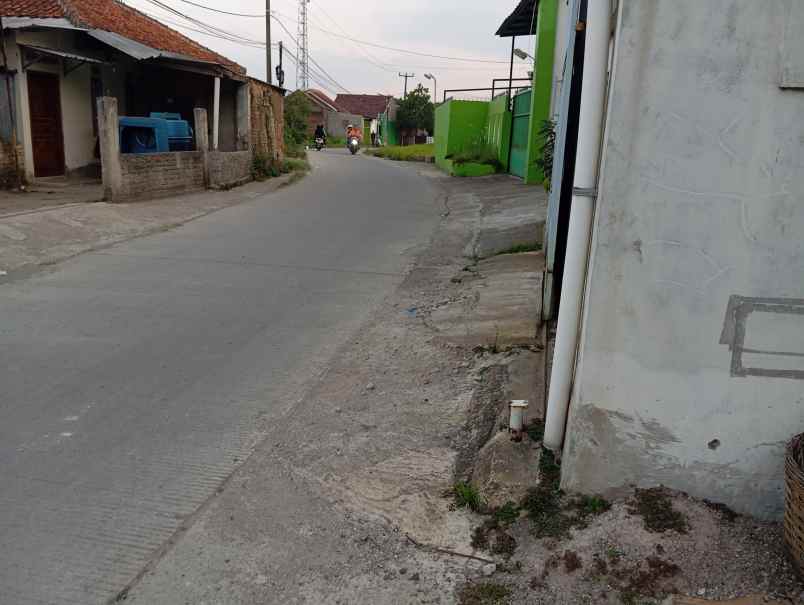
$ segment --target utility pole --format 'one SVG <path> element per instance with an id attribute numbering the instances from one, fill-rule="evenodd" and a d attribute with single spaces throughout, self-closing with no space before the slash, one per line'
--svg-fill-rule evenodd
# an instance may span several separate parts
<path id="1" fill-rule="evenodd" d="M 265 0 L 265 17 L 266 39 L 266 80 L 268 84 L 272 84 L 272 68 L 271 47 L 272 43 L 271 32 L 271 0 Z"/>
<path id="2" fill-rule="evenodd" d="M 309 88 L 309 71 L 308 26 L 307 5 L 311 0 L 299 0 L 298 27 L 297 40 L 298 44 L 297 51 L 297 64 L 296 85 L 298 89 L 305 90 Z"/>
<path id="3" fill-rule="evenodd" d="M 399 73 L 399 77 L 404 78 L 405 80 L 404 90 L 404 94 L 403 98 L 407 97 L 408 79 L 416 76 L 414 75 L 416 74 L 410 73 L 410 74 L 406 72 L 407 73 Z"/>

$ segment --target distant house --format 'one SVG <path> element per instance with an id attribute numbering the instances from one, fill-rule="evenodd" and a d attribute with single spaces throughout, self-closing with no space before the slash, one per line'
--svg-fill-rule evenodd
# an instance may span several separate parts
<path id="1" fill-rule="evenodd" d="M 3 19 L 1 31 L 9 64 L 0 67 L 0 170 L 16 164 L 26 179 L 75 173 L 100 174 L 97 98 L 115 98 L 118 115 L 148 116 L 150 112 L 170 112 L 193 124 L 195 108 L 205 109 L 208 114 L 210 151 L 244 151 L 249 149 L 249 80 L 243 67 L 117 0 L 6 0 L 0 4 Z M 10 143 L 13 137 L 19 142 L 16 152 Z M 282 90 L 271 86 L 281 100 Z M 11 107 L 6 88 L 11 87 Z"/>
<path id="2" fill-rule="evenodd" d="M 311 112 L 308 118 L 308 133 L 311 137 L 319 123 L 324 126 L 329 136 L 342 137 L 345 133 L 347 126 L 356 123 L 361 123 L 362 116 L 349 113 L 338 106 L 336 102 L 318 89 L 309 89 L 303 92 L 310 102 Z"/>
<path id="3" fill-rule="evenodd" d="M 393 97 L 389 95 L 345 94 L 338 94 L 334 102 L 344 110 L 350 113 L 363 116 L 364 141 L 374 141 L 379 130 L 380 122 L 380 116 L 388 111 L 388 105 L 396 103 Z"/>

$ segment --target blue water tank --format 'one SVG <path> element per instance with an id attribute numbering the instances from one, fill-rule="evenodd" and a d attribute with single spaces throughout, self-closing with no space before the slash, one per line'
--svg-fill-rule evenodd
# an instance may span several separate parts
<path id="1" fill-rule="evenodd" d="M 186 120 L 182 120 L 180 114 L 168 112 L 151 112 L 150 117 L 152 118 L 165 120 L 167 126 L 170 151 L 191 151 L 194 147 L 193 134 L 192 129 Z"/>
<path id="2" fill-rule="evenodd" d="M 120 116 L 119 121 L 119 136 L 121 153 L 157 153 L 170 151 L 167 121 L 153 118 Z"/>

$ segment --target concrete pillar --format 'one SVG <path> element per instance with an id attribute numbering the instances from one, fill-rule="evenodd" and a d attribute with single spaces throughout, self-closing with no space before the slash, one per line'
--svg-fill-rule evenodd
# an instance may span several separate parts
<path id="1" fill-rule="evenodd" d="M 122 173 L 120 151 L 117 99 L 112 97 L 99 97 L 97 101 L 98 131 L 104 193 L 104 198 L 109 201 L 114 201 L 120 194 L 122 187 Z"/>
<path id="2" fill-rule="evenodd" d="M 209 187 L 210 183 L 209 174 L 209 137 L 208 130 L 207 111 L 202 108 L 194 108 L 194 123 L 195 145 L 196 151 L 203 152 L 204 178 L 205 186 Z"/>
<path id="3" fill-rule="evenodd" d="M 250 138 L 251 132 L 251 116 L 250 111 L 251 107 L 250 92 L 250 86 L 247 82 L 238 87 L 237 93 L 236 106 L 237 140 L 236 146 L 237 150 L 243 151 L 251 149 L 251 142 Z"/>
<path id="4" fill-rule="evenodd" d="M 219 77 L 215 77 L 214 80 L 213 103 L 212 144 L 212 150 L 217 151 L 219 147 L 219 128 L 220 106 L 220 87 L 221 81 Z"/>

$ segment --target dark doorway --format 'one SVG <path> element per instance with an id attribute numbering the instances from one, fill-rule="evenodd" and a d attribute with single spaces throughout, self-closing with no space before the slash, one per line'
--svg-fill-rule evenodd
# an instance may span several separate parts
<path id="1" fill-rule="evenodd" d="M 35 177 L 59 176 L 64 174 L 64 150 L 60 101 L 60 88 L 58 75 L 39 72 L 28 72 L 27 78 L 31 128 L 31 139 L 34 162 Z"/>

